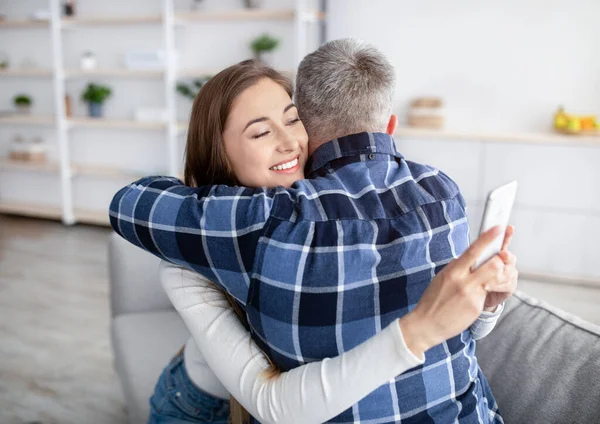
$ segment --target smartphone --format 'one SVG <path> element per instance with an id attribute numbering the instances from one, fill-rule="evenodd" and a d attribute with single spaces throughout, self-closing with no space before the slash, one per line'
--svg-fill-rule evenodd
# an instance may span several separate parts
<path id="1" fill-rule="evenodd" d="M 516 180 L 507 184 L 497 188 L 490 192 L 487 198 L 480 231 L 480 235 L 495 226 L 500 226 L 503 230 L 501 234 L 489 245 L 476 261 L 473 269 L 476 269 L 501 251 L 506 229 L 507 228 L 516 195 L 518 184 Z"/>

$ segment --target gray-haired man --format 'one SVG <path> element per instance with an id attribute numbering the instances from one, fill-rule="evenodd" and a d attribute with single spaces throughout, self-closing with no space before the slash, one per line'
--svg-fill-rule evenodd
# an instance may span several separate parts
<path id="1" fill-rule="evenodd" d="M 473 273 L 470 269 L 478 254 L 498 233 L 489 233 L 468 249 L 469 233 L 464 201 L 456 184 L 440 170 L 407 161 L 397 152 L 393 138 L 397 120 L 391 113 L 395 81 L 394 69 L 379 51 L 355 39 L 328 42 L 301 62 L 297 79 L 297 103 L 309 136 L 310 157 L 305 170 L 307 179 L 298 182 L 291 188 L 244 190 L 219 186 L 219 190 L 186 189 L 174 180 L 157 177 L 144 179 L 118 192 L 111 205 L 111 222 L 114 229 L 131 242 L 167 260 L 188 266 L 227 288 L 227 281 L 250 279 L 249 292 L 236 296 L 246 310 L 253 337 L 278 367 L 285 371 L 312 360 L 335 356 L 349 350 L 390 325 L 399 325 L 407 348 L 421 358 L 422 364 L 380 387 L 330 422 L 367 422 L 371 423 L 422 422 L 448 423 L 502 422 L 491 392 L 474 356 L 475 342 L 468 328 L 483 311 L 487 296 L 485 285 L 502 287 L 515 276 L 501 267 L 497 257 Z M 237 219 L 197 220 L 200 214 L 230 217 L 234 201 Z M 177 213 L 177 226 L 159 221 L 168 211 Z M 503 298 L 496 296 L 486 305 L 494 309 Z M 132 210 L 122 210 L 119 204 L 136 205 Z M 217 266 L 208 258 L 220 258 Z M 512 258 L 507 269 L 515 268 Z M 238 242 L 232 251 L 231 240 Z"/>

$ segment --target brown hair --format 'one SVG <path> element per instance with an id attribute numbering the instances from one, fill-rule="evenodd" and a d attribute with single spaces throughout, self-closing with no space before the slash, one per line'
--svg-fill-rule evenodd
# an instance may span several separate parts
<path id="1" fill-rule="evenodd" d="M 191 187 L 220 184 L 236 185 L 238 182 L 227 158 L 223 142 L 223 133 L 230 111 L 235 100 L 242 92 L 264 78 L 268 78 L 282 86 L 291 98 L 293 93 L 292 84 L 290 80 L 279 72 L 254 60 L 246 60 L 225 69 L 210 79 L 200 90 L 193 103 L 188 131 L 185 155 L 185 163 L 184 176 L 185 184 Z M 249 415 L 236 399 L 230 397 L 230 419 L 233 424 L 245 424 L 249 422 Z M 236 314 L 242 323 L 248 328 L 246 314 L 230 294 L 223 291 Z M 265 379 L 274 378 L 279 374 L 279 370 L 272 364 L 271 368 L 265 372 Z"/>

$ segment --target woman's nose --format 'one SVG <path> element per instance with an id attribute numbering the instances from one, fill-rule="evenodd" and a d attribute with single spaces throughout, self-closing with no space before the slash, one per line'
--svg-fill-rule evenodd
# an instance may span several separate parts
<path id="1" fill-rule="evenodd" d="M 278 150 L 281 152 L 291 152 L 297 150 L 299 144 L 297 139 L 293 135 L 284 133 L 281 138 L 278 146 Z"/>

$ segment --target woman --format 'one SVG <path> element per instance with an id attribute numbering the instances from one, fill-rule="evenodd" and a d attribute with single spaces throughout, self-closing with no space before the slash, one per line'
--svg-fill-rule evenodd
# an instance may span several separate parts
<path id="1" fill-rule="evenodd" d="M 229 416 L 227 397 L 229 393 L 239 399 L 257 419 L 264 423 L 316 423 L 326 421 L 352 406 L 373 390 L 401 373 L 422 363 L 423 359 L 413 355 L 404 343 L 399 326 L 390 326 L 369 340 L 338 357 L 304 365 L 285 373 L 278 373 L 252 340 L 245 325 L 245 315 L 234 298 L 218 289 L 202 276 L 164 262 L 161 266 L 161 281 L 173 304 L 180 313 L 193 336 L 163 371 L 152 398 L 150 422 L 203 422 L 226 423 Z M 186 148 L 185 183 L 189 186 L 221 184 L 257 187 L 291 186 L 295 181 L 304 178 L 303 170 L 307 157 L 307 135 L 292 100 L 291 82 L 274 70 L 251 61 L 245 61 L 226 69 L 215 76 L 202 88 L 193 105 Z M 501 309 L 491 315 L 483 316 L 474 325 L 476 339 L 492 330 Z M 235 424 L 244 421 L 240 409 L 232 408 L 231 415 Z"/>

